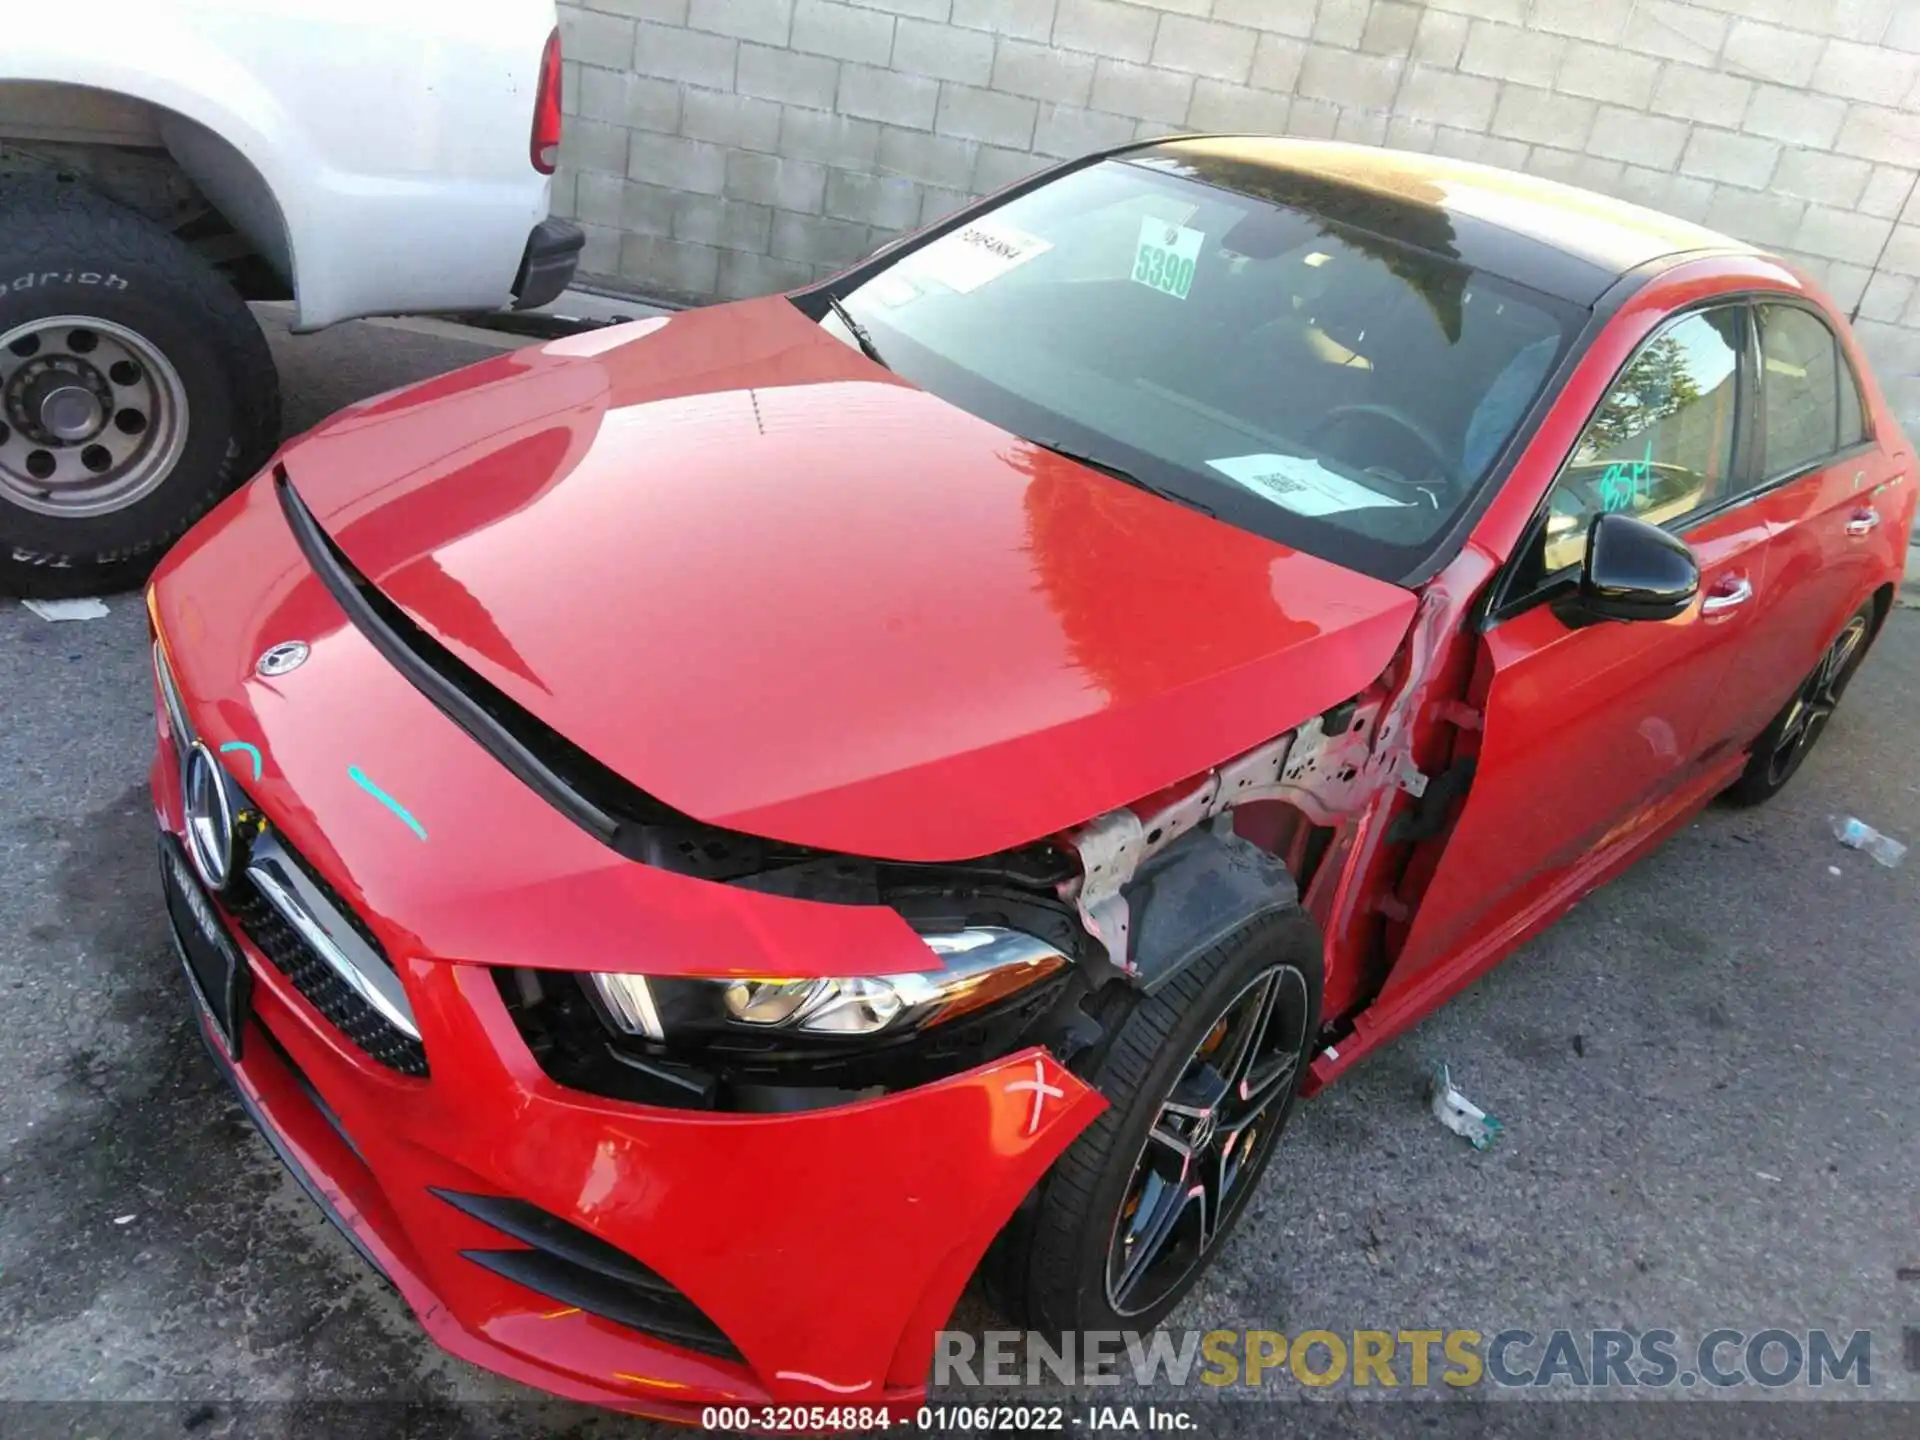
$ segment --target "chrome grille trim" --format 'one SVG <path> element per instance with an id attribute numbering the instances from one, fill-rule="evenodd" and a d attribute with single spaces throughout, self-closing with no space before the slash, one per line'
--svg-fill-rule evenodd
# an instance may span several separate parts
<path id="1" fill-rule="evenodd" d="M 256 838 L 251 848 L 247 873 L 262 897 L 338 977 L 388 1023 L 415 1042 L 421 1037 L 400 979 L 384 959 L 374 952 L 308 879 L 301 867 L 289 860 L 270 831 Z"/>

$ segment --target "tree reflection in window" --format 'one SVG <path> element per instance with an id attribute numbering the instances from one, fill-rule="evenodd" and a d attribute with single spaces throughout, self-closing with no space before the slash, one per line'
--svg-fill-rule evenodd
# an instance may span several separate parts
<path id="1" fill-rule="evenodd" d="M 1623 371 L 1593 418 L 1551 493 L 1543 569 L 1547 575 L 1580 562 L 1591 517 L 1600 513 L 1627 513 L 1664 525 L 1714 502 L 1725 484 L 1731 459 L 1740 319 L 1736 310 L 1729 308 L 1681 318 L 1645 345 Z"/>

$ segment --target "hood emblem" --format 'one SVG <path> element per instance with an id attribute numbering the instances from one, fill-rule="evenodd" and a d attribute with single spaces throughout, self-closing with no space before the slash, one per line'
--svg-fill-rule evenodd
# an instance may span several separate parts
<path id="1" fill-rule="evenodd" d="M 284 675 L 300 667 L 307 659 L 310 653 L 309 645 L 302 641 L 289 641 L 273 645 L 263 652 L 256 663 L 256 673 L 263 678 L 272 678 Z"/>

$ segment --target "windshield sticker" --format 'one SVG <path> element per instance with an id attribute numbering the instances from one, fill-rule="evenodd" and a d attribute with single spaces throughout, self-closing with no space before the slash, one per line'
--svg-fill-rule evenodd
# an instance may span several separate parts
<path id="1" fill-rule="evenodd" d="M 1149 217 L 1141 222 L 1132 276 L 1133 280 L 1181 300 L 1187 298 L 1192 285 L 1198 256 L 1205 237 L 1204 232 Z"/>
<path id="2" fill-rule="evenodd" d="M 873 287 L 874 297 L 879 304 L 889 308 L 896 308 L 918 299 L 923 292 L 904 276 L 894 272 L 880 278 Z"/>
<path id="3" fill-rule="evenodd" d="M 1410 503 L 1397 500 L 1331 472 L 1311 458 L 1266 453 L 1211 460 L 1208 465 L 1270 501 L 1303 516 L 1320 517 L 1368 508 L 1404 508 Z"/>
<path id="4" fill-rule="evenodd" d="M 933 243 L 918 255 L 915 270 L 957 292 L 968 293 L 1052 249 L 1052 242 L 1024 232 L 1002 222 L 987 219 L 973 222 Z"/>

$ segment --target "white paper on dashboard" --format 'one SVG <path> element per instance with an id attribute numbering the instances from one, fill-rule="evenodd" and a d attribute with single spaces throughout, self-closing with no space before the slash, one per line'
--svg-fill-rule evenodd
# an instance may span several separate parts
<path id="1" fill-rule="evenodd" d="M 1208 465 L 1265 498 L 1302 516 L 1319 517 L 1367 508 L 1404 508 L 1407 504 L 1330 471 L 1311 458 L 1267 453 L 1208 460 Z"/>
<path id="2" fill-rule="evenodd" d="M 914 258 L 913 270 L 961 293 L 967 293 L 1052 249 L 1052 242 L 990 219 L 972 222 L 934 242 Z"/>
<path id="3" fill-rule="evenodd" d="M 896 272 L 884 275 L 874 282 L 872 287 L 876 301 L 887 308 L 898 308 L 919 299 L 922 291 L 903 275 Z"/>

